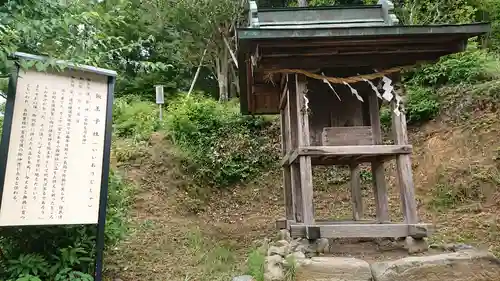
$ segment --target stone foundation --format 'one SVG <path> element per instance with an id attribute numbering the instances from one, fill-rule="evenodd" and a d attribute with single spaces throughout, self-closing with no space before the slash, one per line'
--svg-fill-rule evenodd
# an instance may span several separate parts
<path id="1" fill-rule="evenodd" d="M 480 251 L 470 246 L 462 245 L 431 246 L 432 249 L 439 248 L 447 253 L 431 254 L 424 256 L 408 256 L 408 254 L 421 254 L 429 250 L 426 241 L 409 239 L 401 241 L 378 239 L 374 241 L 381 252 L 380 256 L 384 257 L 383 247 L 399 247 L 407 251 L 404 257 L 397 257 L 393 260 L 387 261 L 376 261 L 344 256 L 336 256 L 335 251 L 332 251 L 332 247 L 337 247 L 327 239 L 320 239 L 312 242 L 306 239 L 291 239 L 287 230 L 281 230 L 279 234 L 279 240 L 266 246 L 267 254 L 265 266 L 265 281 L 294 280 L 285 278 L 288 273 L 293 272 L 296 281 L 403 281 L 411 280 L 428 281 L 500 281 L 500 261 L 491 253 Z"/>

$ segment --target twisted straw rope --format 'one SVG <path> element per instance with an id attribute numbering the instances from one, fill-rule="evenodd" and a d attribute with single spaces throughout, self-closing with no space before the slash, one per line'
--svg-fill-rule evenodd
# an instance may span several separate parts
<path id="1" fill-rule="evenodd" d="M 347 78 L 329 77 L 309 72 L 304 70 L 298 69 L 288 69 L 270 70 L 265 72 L 264 79 L 268 82 L 272 82 L 273 74 L 279 73 L 286 74 L 302 74 L 308 77 L 315 79 L 322 80 L 326 80 L 334 84 L 354 83 L 383 77 L 390 74 L 406 70 L 415 67 L 413 64 L 409 66 L 395 67 L 391 68 L 375 73 L 356 76 L 346 77 Z"/>

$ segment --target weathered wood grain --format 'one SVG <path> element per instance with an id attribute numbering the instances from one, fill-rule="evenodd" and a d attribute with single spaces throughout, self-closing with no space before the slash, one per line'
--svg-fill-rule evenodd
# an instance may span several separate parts
<path id="1" fill-rule="evenodd" d="M 378 222 L 385 222 L 390 221 L 388 207 L 388 196 L 385 178 L 385 170 L 383 161 L 376 158 L 371 164 L 373 180 L 372 181 L 372 188 L 376 205 L 376 214 Z M 378 97 L 373 93 L 368 96 L 370 122 L 373 134 L 373 141 L 375 145 L 382 145 L 382 136 L 380 120 L 380 109 Z"/>
<path id="2" fill-rule="evenodd" d="M 294 209 L 295 201 L 295 195 L 291 183 L 291 169 L 289 165 L 283 166 L 283 186 L 285 211 L 287 220 L 295 220 L 295 207 Z M 281 129 L 281 137 L 282 151 L 282 155 L 287 155 L 290 148 L 288 138 L 289 140 L 289 124 L 287 108 L 284 110 L 282 109 L 280 113 Z M 285 93 L 282 95 L 286 95 L 286 91 Z"/>
<path id="3" fill-rule="evenodd" d="M 287 81 L 288 95 L 287 101 L 288 114 L 290 123 L 288 129 L 289 127 L 290 134 L 289 136 L 290 150 L 295 150 L 299 145 L 299 140 L 300 136 L 299 131 L 299 122 L 297 112 L 299 107 L 297 95 L 297 90 L 295 78 L 293 75 L 288 75 Z M 298 222 L 303 222 L 303 205 L 301 183 L 300 166 L 296 163 L 292 165 L 290 161 L 291 181 L 292 191 L 295 197 L 295 203 L 294 207 L 295 213 L 295 220 Z"/>
<path id="4" fill-rule="evenodd" d="M 299 156 L 305 155 L 309 156 L 320 155 L 329 155 L 340 156 L 351 155 L 355 156 L 370 155 L 376 156 L 389 155 L 410 154 L 412 150 L 412 145 L 369 145 L 367 146 L 319 146 L 299 147 Z"/>
<path id="5" fill-rule="evenodd" d="M 351 194 L 351 198 L 353 217 L 354 220 L 357 221 L 361 219 L 363 215 L 363 206 L 361 190 L 360 171 L 360 166 L 357 164 L 350 164 L 350 180 Z"/>
<path id="6" fill-rule="evenodd" d="M 431 225 L 427 224 L 375 224 L 358 223 L 354 224 L 334 224 L 328 225 L 324 224 L 306 225 L 292 224 L 290 227 L 292 238 L 306 237 L 306 232 L 308 227 L 319 227 L 321 238 L 375 238 L 379 237 L 384 238 L 398 238 L 410 236 L 427 237 L 433 233 L 433 229 Z"/>
<path id="7" fill-rule="evenodd" d="M 414 224 L 418 222 L 418 218 L 415 195 L 411 164 L 411 159 L 410 155 L 400 155 L 396 157 L 397 171 L 397 176 L 399 185 L 402 204 L 402 211 L 406 223 Z M 402 112 L 398 115 L 393 111 L 396 107 L 396 102 L 395 100 L 391 102 L 392 114 L 392 126 L 394 143 L 398 145 L 404 145 L 408 144 L 408 140 L 405 114 Z M 401 83 L 399 86 L 401 90 L 404 90 L 403 86 Z"/>
<path id="8" fill-rule="evenodd" d="M 369 126 L 352 126 L 350 127 L 327 127 L 323 128 L 322 139 L 323 146 L 338 146 L 361 145 L 372 145 L 373 141 L 372 128 Z"/>
<path id="9" fill-rule="evenodd" d="M 314 223 L 313 191 L 311 157 L 306 155 L 299 157 L 300 179 L 303 214 L 303 222 L 307 224 Z M 310 136 L 308 114 L 305 105 L 305 97 L 307 92 L 306 77 L 301 75 L 295 74 L 297 96 L 296 94 L 297 104 L 296 113 L 298 117 L 298 132 L 299 136 L 298 143 L 298 147 L 306 146 L 306 147 L 310 145 Z"/>

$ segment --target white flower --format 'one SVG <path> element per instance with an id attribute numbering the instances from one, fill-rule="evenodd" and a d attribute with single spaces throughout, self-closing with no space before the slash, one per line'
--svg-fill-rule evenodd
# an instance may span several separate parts
<path id="1" fill-rule="evenodd" d="M 140 52 L 140 55 L 143 57 L 148 57 L 150 53 L 149 52 L 147 49 L 142 48 Z"/>
<path id="2" fill-rule="evenodd" d="M 77 26 L 78 34 L 84 33 L 82 32 L 85 30 L 85 26 L 84 24 L 80 24 Z"/>

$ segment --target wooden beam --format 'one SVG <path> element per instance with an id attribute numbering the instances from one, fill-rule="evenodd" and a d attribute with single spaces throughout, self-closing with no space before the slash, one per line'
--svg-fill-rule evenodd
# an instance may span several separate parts
<path id="1" fill-rule="evenodd" d="M 373 134 L 371 126 L 351 126 L 349 127 L 324 127 L 322 134 L 322 144 L 325 146 L 342 146 L 365 145 L 373 145 Z"/>
<path id="2" fill-rule="evenodd" d="M 420 54 L 422 53 L 402 55 L 398 59 L 394 59 L 394 55 L 389 54 L 385 55 L 363 55 L 335 56 L 331 55 L 323 56 L 318 56 L 298 57 L 294 56 L 287 59 L 279 58 L 264 58 L 257 64 L 257 71 L 264 71 L 268 69 L 285 68 L 298 69 L 311 68 L 346 67 L 353 68 L 368 66 L 377 67 L 392 67 L 413 64 L 417 61 L 429 61 L 436 60 L 441 57 L 451 53 L 449 52 L 438 52 L 440 53 Z"/>
<path id="3" fill-rule="evenodd" d="M 316 52 L 309 51 L 308 53 L 298 52 L 292 53 L 288 53 L 262 54 L 262 60 L 270 59 L 283 58 L 290 58 L 294 57 L 298 58 L 305 57 L 313 57 L 330 56 L 333 54 L 338 57 L 343 56 L 354 56 L 352 55 L 364 56 L 385 55 L 390 54 L 395 56 L 400 55 L 408 55 L 432 53 L 436 53 L 453 52 L 448 48 L 442 48 L 419 50 L 399 50 L 377 51 L 368 51 L 364 50 L 356 51 L 353 50 L 340 53 L 337 52 L 340 51 L 335 48 L 329 49 L 325 48 L 315 50 Z"/>
<path id="4" fill-rule="evenodd" d="M 297 114 L 299 106 L 297 103 L 297 89 L 295 81 L 295 77 L 291 75 L 287 75 L 287 89 L 288 87 L 287 96 L 287 100 L 288 100 L 286 108 L 288 109 L 290 138 L 290 149 L 295 151 L 299 144 L 299 140 L 300 136 L 299 131 L 299 122 Z M 298 163 L 292 164 L 289 161 L 290 166 L 291 176 L 291 183 L 292 189 L 295 195 L 295 204 L 294 208 L 295 212 L 295 220 L 298 222 L 303 222 L 302 192 L 301 187 L 301 179 L 300 168 Z"/>
<path id="5" fill-rule="evenodd" d="M 280 162 L 280 166 L 283 167 L 288 166 L 290 165 L 290 161 L 289 161 L 292 154 L 292 152 L 288 152 L 290 153 L 285 154 Z M 296 151 L 295 149 L 294 151 Z"/>
<path id="6" fill-rule="evenodd" d="M 351 194 L 351 198 L 353 217 L 354 220 L 357 221 L 361 219 L 363 215 L 363 206 L 361 190 L 360 171 L 359 164 L 350 164 L 350 178 Z"/>
<path id="7" fill-rule="evenodd" d="M 375 156 L 390 155 L 407 154 L 411 154 L 412 149 L 412 145 L 372 145 L 364 146 L 360 145 L 358 146 L 317 146 L 299 147 L 298 152 L 299 156 L 327 155 L 339 156 L 358 155 L 371 155 Z M 289 161 L 293 162 L 293 158 Z"/>
<path id="8" fill-rule="evenodd" d="M 313 192 L 312 171 L 311 158 L 310 156 L 299 156 L 300 182 L 302 208 L 303 222 L 307 224 L 314 224 Z M 297 122 L 298 128 L 298 148 L 303 146 L 308 147 L 310 144 L 310 135 L 308 113 L 305 103 L 305 99 L 307 91 L 307 81 L 306 77 L 298 74 L 295 75 L 296 89 L 296 104 L 295 113 L 298 118 Z"/>
<path id="9" fill-rule="evenodd" d="M 288 95 L 286 94 L 288 90 L 288 88 L 286 84 L 285 85 L 283 88 L 283 92 L 280 98 L 280 104 L 279 106 L 280 110 L 283 110 L 288 102 Z"/>
<path id="10" fill-rule="evenodd" d="M 413 224 L 418 223 L 418 217 L 412 173 L 411 158 L 409 154 L 405 155 L 398 155 L 396 159 L 397 176 L 400 190 L 400 195 L 402 203 L 402 211 L 406 223 Z M 392 126 L 394 142 L 397 145 L 408 145 L 408 140 L 406 122 L 406 118 L 404 112 L 400 111 L 399 117 L 394 111 L 397 106 L 395 99 L 391 102 L 392 122 Z M 404 91 L 403 85 L 399 83 L 400 91 Z"/>
<path id="11" fill-rule="evenodd" d="M 371 162 L 372 178 L 372 188 L 374 195 L 376 207 L 376 214 L 378 222 L 387 222 L 390 220 L 388 206 L 388 196 L 385 178 L 385 171 L 384 164 L 382 160 L 377 159 Z M 373 139 L 374 145 L 382 145 L 382 133 L 380 119 L 380 107 L 379 98 L 375 94 L 370 92 L 368 99 L 368 104 L 370 119 L 370 124 L 372 128 Z"/>
<path id="12" fill-rule="evenodd" d="M 333 40 L 317 39 L 304 41 L 288 40 L 284 43 L 280 42 L 260 40 L 254 43 L 259 45 L 262 50 L 277 48 L 293 48 L 316 47 L 336 47 L 360 45 L 375 47 L 379 47 L 387 44 L 387 46 L 406 45 L 410 42 L 413 44 L 431 44 L 437 41 L 431 36 L 425 38 L 423 37 L 416 37 L 413 39 L 402 40 L 396 36 L 392 37 L 387 37 L 382 40 L 379 38 L 372 39 L 368 38 L 360 40 Z M 455 36 L 450 34 L 449 39 L 441 41 L 443 45 L 453 44 L 458 41 L 462 40 L 460 36 Z"/>
<path id="13" fill-rule="evenodd" d="M 321 224 L 309 225 L 301 224 L 303 225 L 293 224 L 290 227 L 292 238 L 303 238 L 307 236 L 307 229 L 310 227 L 319 228 L 321 238 L 400 238 L 410 236 L 417 238 L 430 236 L 433 232 L 432 225 L 428 224 L 363 224 L 333 224 L 329 225 Z"/>
<path id="14" fill-rule="evenodd" d="M 286 220 L 295 220 L 295 207 L 294 209 L 295 201 L 295 194 L 292 189 L 291 180 L 291 170 L 289 165 L 283 166 L 283 183 L 284 201 L 286 217 Z M 281 135 L 282 155 L 286 155 L 290 152 L 289 141 L 289 124 L 288 115 L 286 110 L 281 109 L 280 115 L 281 127 Z"/>
<path id="15" fill-rule="evenodd" d="M 373 220 L 361 219 L 356 221 L 352 220 L 330 220 L 320 219 L 316 219 L 315 222 L 316 225 L 325 225 L 348 224 L 376 224 L 380 223 L 375 220 Z M 293 223 L 290 225 L 301 225 L 303 224 L 297 223 Z"/>
<path id="16" fill-rule="evenodd" d="M 276 229 L 280 230 L 283 229 L 289 229 L 289 226 L 295 223 L 295 222 L 290 220 L 284 219 L 279 219 L 275 221 Z"/>

